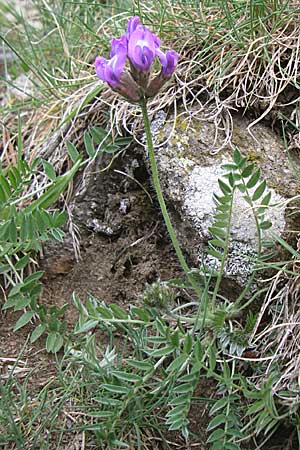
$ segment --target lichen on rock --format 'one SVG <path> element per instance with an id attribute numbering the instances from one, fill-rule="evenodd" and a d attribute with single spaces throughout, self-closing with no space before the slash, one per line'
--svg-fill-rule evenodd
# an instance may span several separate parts
<path id="1" fill-rule="evenodd" d="M 224 160 L 220 163 L 210 166 L 202 167 L 198 166 L 194 167 L 190 174 L 188 182 L 185 189 L 183 203 L 183 210 L 193 223 L 200 235 L 207 239 L 210 235 L 207 228 L 212 225 L 213 217 L 216 212 L 212 194 L 215 193 L 220 195 L 221 191 L 218 185 L 218 179 L 225 175 L 225 170 L 221 167 L 226 164 L 230 164 L 231 160 Z M 234 197 L 234 203 L 232 217 L 231 237 L 233 241 L 248 243 L 254 248 L 257 246 L 257 230 L 253 213 L 249 205 L 244 199 L 243 195 L 240 191 L 236 190 Z M 273 189 L 268 189 L 271 193 L 272 202 L 273 206 L 266 212 L 266 219 L 271 221 L 273 225 L 272 232 L 281 234 L 285 228 L 284 208 L 283 204 L 285 199 Z M 270 238 L 270 230 L 264 230 L 263 234 L 266 239 Z"/>
<path id="2" fill-rule="evenodd" d="M 272 222 L 272 233 L 281 235 L 286 227 L 286 200 L 297 193 L 297 184 L 292 171 L 289 167 L 281 138 L 261 122 L 249 133 L 249 119 L 237 116 L 233 118 L 232 146 L 227 145 L 222 148 L 221 136 L 216 136 L 213 122 L 201 121 L 199 117 L 179 115 L 176 120 L 172 116 L 167 122 L 164 114 L 159 114 L 152 123 L 152 130 L 156 147 L 156 155 L 162 186 L 173 217 L 174 224 L 184 248 L 190 255 L 196 266 L 202 262 L 218 270 L 218 261 L 207 255 L 206 246 L 211 236 L 209 230 L 216 210 L 213 195 L 221 192 L 217 181 L 225 172 L 222 165 L 232 163 L 233 148 L 237 145 L 242 155 L 261 169 L 262 177 L 267 183 L 267 188 L 271 193 L 271 207 L 265 212 L 266 219 Z M 257 230 L 253 212 L 241 193 L 236 191 L 234 198 L 229 254 L 225 269 L 225 275 L 241 285 L 246 281 L 252 270 L 257 252 Z M 263 239 L 270 239 L 270 230 L 263 230 Z M 223 149 L 217 153 L 216 147 Z"/>

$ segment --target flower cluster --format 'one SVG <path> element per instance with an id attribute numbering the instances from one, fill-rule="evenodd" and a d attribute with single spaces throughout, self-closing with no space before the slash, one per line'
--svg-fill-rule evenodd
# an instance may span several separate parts
<path id="1" fill-rule="evenodd" d="M 131 102 L 138 102 L 143 98 L 154 97 L 164 84 L 169 80 L 173 73 L 178 60 L 178 55 L 175 51 L 170 50 L 165 53 L 160 49 L 160 39 L 147 28 L 140 23 L 140 18 L 135 16 L 129 20 L 126 34 L 117 39 L 112 39 L 111 44 L 110 59 L 108 60 L 99 56 L 96 57 L 95 64 L 96 72 L 98 77 L 105 82 L 115 91 L 119 93 Z M 160 73 L 151 79 L 151 68 L 156 56 L 162 65 Z M 129 72 L 124 68 L 128 58 L 130 68 Z"/>

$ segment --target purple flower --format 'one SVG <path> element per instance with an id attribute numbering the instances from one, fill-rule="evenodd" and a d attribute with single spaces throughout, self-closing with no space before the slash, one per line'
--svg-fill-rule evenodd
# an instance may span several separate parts
<path id="1" fill-rule="evenodd" d="M 101 80 L 106 82 L 112 88 L 116 88 L 120 82 L 120 80 L 126 61 L 127 54 L 126 41 L 126 37 L 122 36 L 121 38 L 117 39 L 113 39 L 111 42 L 111 51 L 110 55 L 111 59 L 107 61 L 105 58 L 98 56 L 95 61 L 95 67 L 97 75 Z"/>
<path id="2" fill-rule="evenodd" d="M 109 85 L 114 90 L 132 102 L 138 102 L 143 98 L 153 97 L 169 79 L 174 71 L 178 60 L 178 55 L 175 51 L 171 50 L 164 53 L 160 50 L 160 39 L 146 27 L 141 24 L 139 17 L 133 16 L 128 22 L 126 34 L 117 39 L 113 38 L 111 42 L 110 60 L 97 56 L 95 62 L 95 68 L 98 77 Z M 151 79 L 151 67 L 156 57 L 158 57 L 162 66 L 160 73 Z M 130 71 L 124 70 L 127 57 L 130 63 Z"/>
<path id="3" fill-rule="evenodd" d="M 138 25 L 134 31 L 130 35 L 128 42 L 128 57 L 130 61 L 134 68 L 142 72 L 145 72 L 149 70 L 153 62 L 156 55 L 156 50 L 160 42 L 158 37 L 145 27 Z"/>
<path id="4" fill-rule="evenodd" d="M 160 60 L 160 61 L 162 65 L 162 75 L 166 77 L 172 75 L 175 69 L 179 56 L 175 51 L 171 50 L 170 50 L 165 53 L 163 53 L 158 47 L 156 50 L 156 54 Z"/>

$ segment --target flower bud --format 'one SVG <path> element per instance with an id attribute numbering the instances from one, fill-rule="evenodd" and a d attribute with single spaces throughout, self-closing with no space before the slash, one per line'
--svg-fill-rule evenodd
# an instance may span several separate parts
<path id="1" fill-rule="evenodd" d="M 130 102 L 132 103 L 136 103 L 140 101 L 142 96 L 141 89 L 128 72 L 125 72 L 121 74 L 120 82 L 113 90 L 115 91 L 124 97 Z"/>
<path id="2" fill-rule="evenodd" d="M 171 50 L 168 51 L 164 54 L 158 47 L 156 50 L 156 54 L 160 60 L 160 61 L 162 65 L 162 75 L 165 77 L 172 75 L 175 69 L 179 56 L 175 51 Z"/>
<path id="3" fill-rule="evenodd" d="M 126 47 L 119 42 L 117 43 L 115 42 L 112 46 L 111 56 L 112 56 L 110 60 L 106 60 L 105 58 L 98 56 L 95 61 L 95 67 L 97 75 L 101 80 L 106 82 L 112 88 L 114 88 L 120 83 L 120 79 L 123 72 L 126 61 L 127 53 Z M 114 41 L 120 41 L 119 39 Z"/>

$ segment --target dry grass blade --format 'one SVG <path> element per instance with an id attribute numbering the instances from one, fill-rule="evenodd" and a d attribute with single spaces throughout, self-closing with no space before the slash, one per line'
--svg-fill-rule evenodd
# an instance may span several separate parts
<path id="1" fill-rule="evenodd" d="M 291 412 L 299 403 L 300 377 L 299 378 L 300 369 L 300 276 L 292 276 L 288 278 L 284 272 L 284 268 L 276 274 L 270 286 L 269 291 L 263 303 L 255 329 L 252 335 L 251 343 L 255 344 L 257 353 L 261 356 L 261 360 L 268 360 L 263 374 L 255 380 L 258 387 L 274 372 L 274 368 L 277 368 L 278 374 L 272 388 L 274 395 L 290 408 Z M 295 273 L 299 272 L 299 261 L 294 260 L 293 265 L 293 270 Z M 266 315 L 273 317 L 271 322 L 265 320 Z"/>

